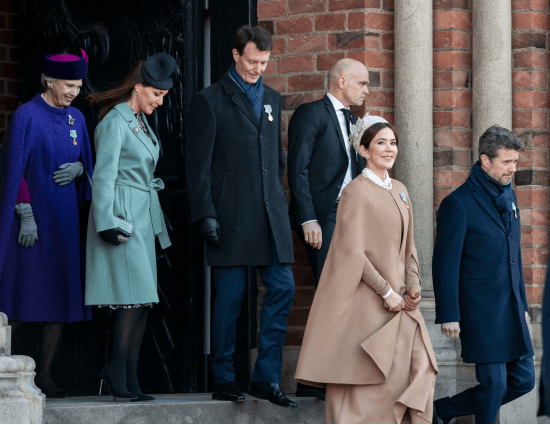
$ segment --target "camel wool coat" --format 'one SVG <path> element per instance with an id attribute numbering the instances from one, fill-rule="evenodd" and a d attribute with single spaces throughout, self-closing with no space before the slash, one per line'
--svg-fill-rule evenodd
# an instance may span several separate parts
<path id="1" fill-rule="evenodd" d="M 159 156 L 159 143 L 142 112 L 142 118 L 155 144 L 142 131 L 130 107 L 124 102 L 115 106 L 100 122 L 95 131 L 96 165 L 92 183 L 92 202 L 87 233 L 86 282 L 85 305 L 131 305 L 158 302 L 155 244 L 155 236 L 158 236 L 162 249 L 168 248 L 170 243 L 157 192 L 164 188 L 164 183 L 153 176 Z M 122 214 L 134 227 L 133 233 L 127 242 L 116 246 L 102 240 L 97 232 L 117 227 L 113 217 Z"/>
<path id="2" fill-rule="evenodd" d="M 344 190 L 339 202 L 336 226 L 328 255 L 309 316 L 295 378 L 302 383 L 322 387 L 334 384 L 353 386 L 376 386 L 378 392 L 385 391 L 390 398 L 397 394 L 391 402 L 395 412 L 391 412 L 392 422 L 400 423 L 408 408 L 416 410 L 427 422 L 431 422 L 431 404 L 436 375 L 438 371 L 435 357 L 424 320 L 418 308 L 413 311 L 389 312 L 384 307 L 383 295 L 391 288 L 403 297 L 408 286 L 420 285 L 417 254 L 414 242 L 412 209 L 407 189 L 398 180 L 392 180 L 393 189 L 386 190 L 359 174 Z M 419 357 L 411 342 L 406 350 L 402 349 L 403 331 L 409 340 L 415 338 L 415 346 L 425 347 Z M 404 374 L 400 370 L 397 380 L 392 371 L 399 370 L 399 364 L 411 364 L 411 372 Z M 388 420 L 385 415 L 369 412 L 367 422 Z M 383 386 L 400 386 L 399 390 Z"/>

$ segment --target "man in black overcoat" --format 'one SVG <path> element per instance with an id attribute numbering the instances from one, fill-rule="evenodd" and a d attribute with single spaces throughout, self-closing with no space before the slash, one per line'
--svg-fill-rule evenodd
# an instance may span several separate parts
<path id="1" fill-rule="evenodd" d="M 436 304 L 436 323 L 440 323 L 444 335 L 453 338 L 460 336 L 462 347 L 462 357 L 465 363 L 474 363 L 478 385 L 454 396 L 437 400 L 434 404 L 434 423 L 447 423 L 455 417 L 475 414 L 475 423 L 495 423 L 501 406 L 531 391 L 535 383 L 532 343 L 527 325 L 529 318 L 523 277 L 520 242 L 521 234 L 521 220 L 516 198 L 511 184 L 520 152 L 524 149 L 523 143 L 511 132 L 501 127 L 492 126 L 482 135 L 479 142 L 479 161 L 475 163 L 466 182 L 445 198 L 442 202 L 437 215 L 437 233 L 432 262 L 433 281 Z"/>
<path id="2" fill-rule="evenodd" d="M 356 123 L 357 119 L 350 111 L 351 106 L 361 107 L 368 92 L 369 75 L 367 68 L 361 62 L 351 59 L 341 59 L 330 69 L 328 77 L 328 94 L 319 100 L 303 104 L 294 112 L 289 124 L 288 165 L 288 177 L 291 194 L 291 200 L 289 214 L 292 229 L 296 231 L 306 248 L 315 279 L 315 288 L 317 287 L 330 245 L 336 222 L 336 216 L 339 198 L 345 186 L 359 174 L 365 166 L 365 159 L 357 154 L 349 142 L 350 125 Z M 324 400 L 324 391 L 298 383 L 296 396 L 316 396 Z"/>
<path id="3" fill-rule="evenodd" d="M 219 82 L 199 92 L 192 100 L 187 118 L 185 153 L 186 175 L 192 221 L 198 224 L 201 235 L 207 243 L 207 261 L 212 270 L 216 292 L 213 316 L 213 356 L 211 364 L 215 383 L 213 399 L 243 401 L 245 396 L 236 388 L 232 357 L 235 349 L 236 325 L 245 289 L 247 266 L 257 266 L 267 291 L 263 300 L 257 359 L 249 394 L 286 407 L 295 408 L 296 404 L 285 396 L 279 387 L 282 369 L 282 349 L 286 336 L 287 320 L 294 294 L 294 282 L 290 264 L 294 261 L 292 240 L 286 198 L 283 189 L 285 163 L 283 154 L 281 121 L 282 105 L 280 93 L 263 85 L 261 75 L 266 69 L 273 44 L 270 33 L 260 27 L 243 26 L 237 30 L 233 57 L 235 62 Z"/>

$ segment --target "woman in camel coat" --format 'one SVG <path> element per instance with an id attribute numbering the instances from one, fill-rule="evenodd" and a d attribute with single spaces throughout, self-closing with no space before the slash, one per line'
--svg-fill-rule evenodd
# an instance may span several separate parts
<path id="1" fill-rule="evenodd" d="M 407 190 L 402 183 L 389 178 L 386 170 L 393 167 L 397 153 L 397 137 L 393 127 L 380 118 L 367 116 L 353 127 L 350 139 L 357 151 L 367 159 L 367 168 L 345 188 L 339 202 L 336 228 L 309 317 L 297 369 L 296 380 L 302 383 L 326 388 L 326 423 L 431 423 L 434 386 L 438 369 L 426 326 L 418 307 L 420 300 L 420 282 L 417 252 L 414 244 L 412 208 Z"/>

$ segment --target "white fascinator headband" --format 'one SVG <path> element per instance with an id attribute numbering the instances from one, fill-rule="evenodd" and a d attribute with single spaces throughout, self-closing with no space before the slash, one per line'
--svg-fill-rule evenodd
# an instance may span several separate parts
<path id="1" fill-rule="evenodd" d="M 356 124 L 352 124 L 350 127 L 350 138 L 349 136 L 350 143 L 357 152 L 360 153 L 360 145 L 361 139 L 365 131 L 371 126 L 376 123 L 387 123 L 386 120 L 378 116 L 372 116 L 367 112 L 364 117 L 357 120 Z"/>

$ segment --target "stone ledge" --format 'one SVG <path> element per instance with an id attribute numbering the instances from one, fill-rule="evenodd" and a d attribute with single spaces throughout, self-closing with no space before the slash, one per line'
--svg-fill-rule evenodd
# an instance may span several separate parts
<path id="1" fill-rule="evenodd" d="M 91 397 L 72 397 L 64 399 L 54 399 L 46 401 L 44 410 L 43 423 L 47 424 L 82 423 L 191 423 L 218 423 L 222 424 L 247 423 L 325 423 L 325 406 L 323 402 L 314 398 L 294 398 L 299 408 L 292 410 L 276 406 L 267 401 L 248 396 L 246 402 L 227 402 L 212 400 L 211 394 L 170 394 L 168 395 L 154 395 L 158 398 L 152 402 L 141 403 L 125 402 L 113 402 L 111 396 Z"/>

